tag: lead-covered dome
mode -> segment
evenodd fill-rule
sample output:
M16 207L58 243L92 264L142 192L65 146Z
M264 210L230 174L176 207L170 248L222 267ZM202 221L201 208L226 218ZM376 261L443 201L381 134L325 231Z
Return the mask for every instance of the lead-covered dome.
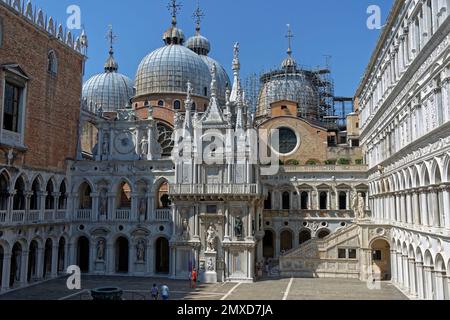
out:
M208 97L209 93L208 87L211 82L211 75L208 66L197 54L180 44L167 44L167 45L154 51L145 57L140 64L136 76L136 96L166 93L186 93L187 86L187 82L190 81L194 90L194 95L204 97Z
M82 91L82 97L84 102L94 113L99 107L105 112L115 112L119 109L123 109L130 101L134 94L133 81L123 74L118 73L118 65L114 60L112 48L111 48L109 57L105 64L103 73L95 75L84 83Z

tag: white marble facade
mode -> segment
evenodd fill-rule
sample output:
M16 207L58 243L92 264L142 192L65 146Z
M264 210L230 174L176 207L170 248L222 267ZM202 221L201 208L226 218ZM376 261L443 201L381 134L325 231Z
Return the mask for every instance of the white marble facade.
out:
M370 205L375 223L392 225L391 253L392 281L410 295L422 299L450 299L450 195L449 191L450 175L450 110L449 102L450 76L449 50L450 28L449 18L450 2L441 0L411 1L397 1L385 32L379 43L380 50L375 53L358 93L361 117L361 138L369 169Z

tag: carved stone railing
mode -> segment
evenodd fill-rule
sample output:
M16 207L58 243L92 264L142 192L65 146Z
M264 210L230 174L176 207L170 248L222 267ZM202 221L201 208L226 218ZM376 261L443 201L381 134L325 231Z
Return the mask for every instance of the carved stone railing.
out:
M155 213L155 220L161 222L169 222L172 220L171 209L157 209Z
M75 219L79 221L90 221L92 216L92 209L78 209L76 213L76 215Z
M65 209L61 209L57 211L56 210L56 215L55 220L61 221L59 220L65 220L66 218L66 211Z
M25 220L25 210L15 210L13 211L12 212L11 223L14 224L23 223Z
M6 211L0 211L0 223L4 224L4 222L5 224L7 220L8 222L8 212Z
M41 219L40 215L40 211L38 210L30 210L27 215L26 217L26 221L32 223L36 223L40 221Z
M131 216L131 210L129 209L116 209L115 216L115 220L120 221L126 221L130 220Z
M264 218L277 217L295 218L310 219L334 219L332 218L341 219L354 219L355 217L353 211L345 210L264 210Z
M368 165L326 165L296 166L291 166L287 165L280 167L286 172L342 172L368 172Z
M198 184L194 185L188 184L185 185L181 184L176 185L171 185L169 193L175 195L227 195L247 195L256 194L260 191L257 184Z

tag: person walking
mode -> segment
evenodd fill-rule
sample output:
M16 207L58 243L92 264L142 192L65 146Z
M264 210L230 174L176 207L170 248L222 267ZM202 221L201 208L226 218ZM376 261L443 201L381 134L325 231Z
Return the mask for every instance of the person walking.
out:
M167 285L163 285L161 288L161 296L164 301L170 300L169 299L169 289Z
M196 289L197 285L197 270L194 268L191 274L191 288L192 288Z
M159 291L157 285L155 284L153 284L153 286L151 290L152 301L153 300L158 300L159 295Z

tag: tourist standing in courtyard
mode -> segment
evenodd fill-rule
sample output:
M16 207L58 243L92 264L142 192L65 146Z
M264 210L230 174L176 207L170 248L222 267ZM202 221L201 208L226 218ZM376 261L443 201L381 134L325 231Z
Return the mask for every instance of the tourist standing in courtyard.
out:
M191 288L192 288L196 289L197 285L197 272L195 268L194 268L191 274Z
M169 300L169 289L167 285L163 285L161 288L161 294L162 300L166 301Z
M159 295L159 291L156 284L153 284L153 289L152 287L151 292L152 300L158 300Z

